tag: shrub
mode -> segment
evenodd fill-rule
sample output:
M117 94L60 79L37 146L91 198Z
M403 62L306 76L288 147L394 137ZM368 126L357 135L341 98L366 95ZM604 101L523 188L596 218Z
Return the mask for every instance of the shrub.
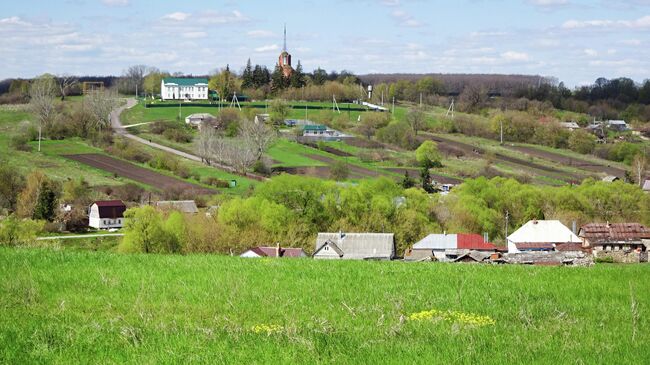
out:
M378 130L377 136L380 141L396 145L408 149L412 149L416 147L417 143L415 134L412 128L407 123L401 122L394 122L385 127Z
M598 257L594 260L596 264L597 263L614 263L614 260L612 256L606 256L602 257Z
M163 136L168 139L179 143L188 143L192 142L193 138L192 134L185 130L181 129L168 129L163 132Z
M229 182L225 180L220 179L216 177L211 176L207 176L203 178L202 177L201 182L204 184L217 187L220 188L228 188L229 186Z
M15 149L21 151L31 151L31 147L28 143L29 141L27 136L23 134L18 134L20 135L16 135L11 138L11 146Z
M339 181L345 180L348 178L350 171L348 164L342 161L338 161L333 165L331 166L330 175L331 179Z
M266 162L262 160L259 160L253 164L253 172L266 176L268 176L272 173L271 169Z
M149 131L154 134L158 134L159 135L164 133L167 128L165 123L162 121L155 121L149 125Z

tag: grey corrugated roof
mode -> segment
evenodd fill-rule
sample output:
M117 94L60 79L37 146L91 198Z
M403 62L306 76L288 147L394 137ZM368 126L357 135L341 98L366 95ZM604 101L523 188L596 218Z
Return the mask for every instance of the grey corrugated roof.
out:
M430 234L420 241L413 245L413 249L438 249L442 250L447 249L457 249L457 234Z
M336 245L343 253L343 259L355 259L378 258L392 259L395 255L394 234L390 233L319 233L316 242L316 252L329 241Z
M165 209L172 209L180 211L184 213L198 213L198 209L196 204L194 200L187 200L183 201L160 201L156 203L157 207Z

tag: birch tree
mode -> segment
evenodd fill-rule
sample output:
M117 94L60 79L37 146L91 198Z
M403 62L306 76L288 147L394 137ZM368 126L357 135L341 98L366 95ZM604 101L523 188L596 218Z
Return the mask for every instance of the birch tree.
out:
M90 93L84 98L84 107L93 115L97 129L101 130L105 128L110 128L111 121L110 120L110 114L118 105L116 92L113 90L106 89L102 90L98 90Z
M29 91L30 101L29 105L32 112L36 117L40 126L47 126L53 121L56 113L55 106L55 99L57 87L56 80L52 75L44 74L34 81L31 86Z

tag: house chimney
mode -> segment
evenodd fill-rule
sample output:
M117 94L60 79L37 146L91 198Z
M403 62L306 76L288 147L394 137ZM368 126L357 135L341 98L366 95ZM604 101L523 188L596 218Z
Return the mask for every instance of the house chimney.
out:
M446 237L447 234L445 229L443 232L443 236L444 234Z
M572 232L575 234L577 234L577 222L574 220L572 223Z
M279 242L277 242L276 247L276 257L279 258L281 257L281 246Z

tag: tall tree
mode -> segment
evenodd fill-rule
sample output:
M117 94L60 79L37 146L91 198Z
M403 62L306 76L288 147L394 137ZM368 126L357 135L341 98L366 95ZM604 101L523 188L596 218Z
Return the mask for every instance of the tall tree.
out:
M408 111L406 119L408 123L411 127L417 136L418 131L423 129L425 125L425 115L421 108L412 108Z
M247 62L247 64L242 74L242 88L252 88L256 85L255 84L254 76L250 58L249 58Z
M85 107L91 114L94 120L96 129L100 130L110 128L110 114L117 105L117 96L115 90L109 89L105 89L101 90L97 90L90 93L85 97L83 102Z
M15 211L18 196L25 186L25 177L17 171L17 169L2 162L0 165L0 210L4 208L11 212Z
M66 74L62 74L57 77L57 81L61 98L61 100L65 100L65 98L74 86L78 85L78 79L71 75Z
M327 79L328 77L327 72L319 67L315 70L314 70L312 79L315 85L323 85Z
M123 74L123 78L126 83L124 93L130 93L135 94L136 92L141 93L143 89L144 84L144 78L147 73L148 67L144 65L134 65L126 69Z
M48 74L44 74L34 81L30 88L30 108L32 112L36 117L40 126L47 126L54 120L55 114L55 100L57 85L54 77Z
M298 61L297 65L294 71L291 75L290 79L290 83L291 87L298 88L300 88L304 86L306 82L305 81L305 77L301 63Z
M279 64L276 64L274 71L271 77L271 85L272 91L277 93L277 92L282 90L286 88L287 84L287 81L285 77L282 69Z

